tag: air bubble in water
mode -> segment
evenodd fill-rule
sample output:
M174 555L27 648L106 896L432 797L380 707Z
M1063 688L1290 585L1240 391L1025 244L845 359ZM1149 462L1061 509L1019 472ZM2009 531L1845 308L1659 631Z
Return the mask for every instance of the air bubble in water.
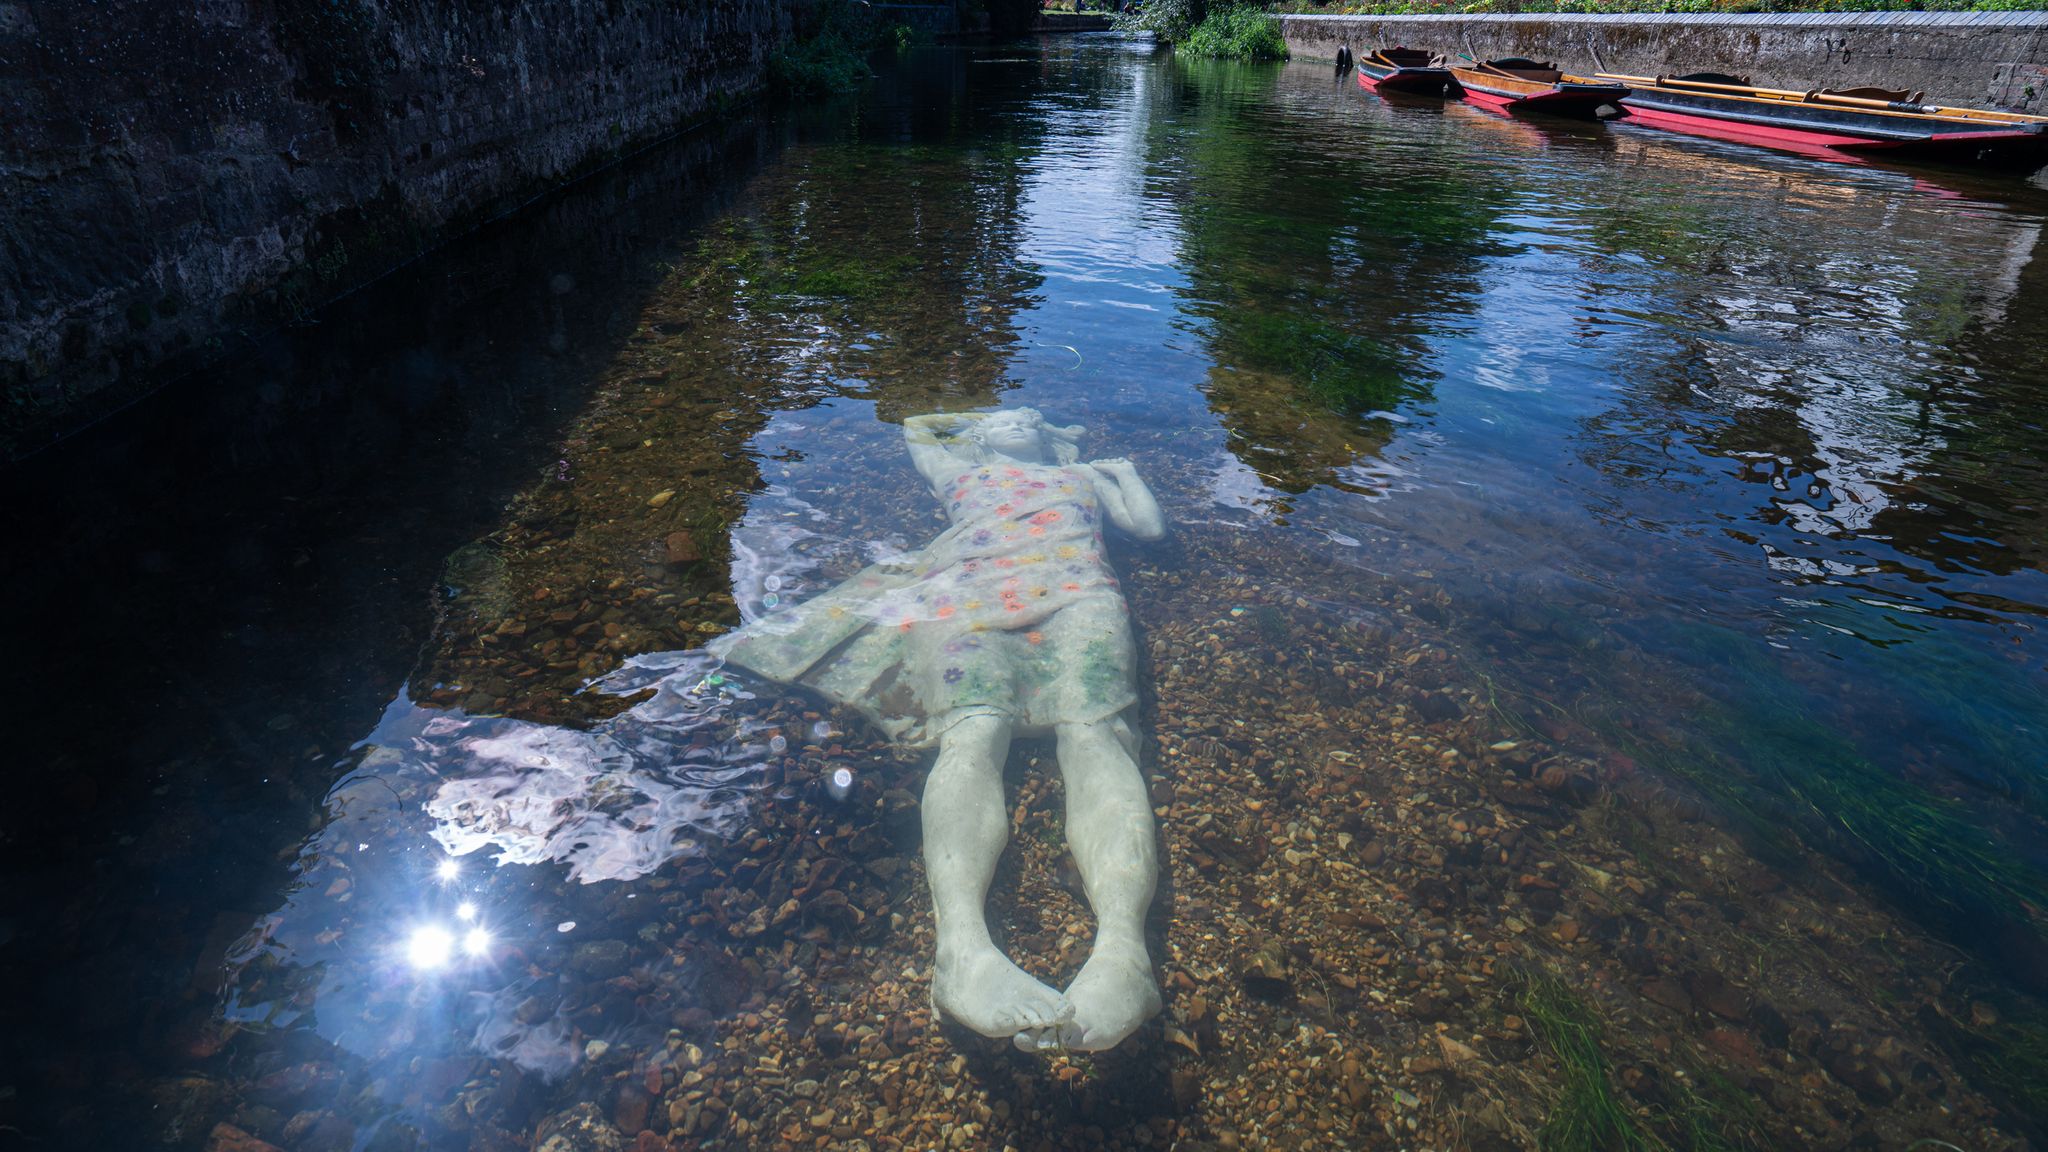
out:
M769 608L773 608L780 604L780 598L778 594L774 592L770 592L763 596L763 605Z
M833 769L829 775L827 785L828 793L836 800L843 800L849 795L854 781L853 773L849 768L842 766Z
M770 739L769 746L772 752L779 755L787 750L788 742L784 736L777 734Z
M783 582L780 576L771 574L766 577L763 582L764 589L770 593L779 592L783 585Z
M828 722L820 721L813 726L813 734L816 738L821 740L829 738L833 734L831 726Z

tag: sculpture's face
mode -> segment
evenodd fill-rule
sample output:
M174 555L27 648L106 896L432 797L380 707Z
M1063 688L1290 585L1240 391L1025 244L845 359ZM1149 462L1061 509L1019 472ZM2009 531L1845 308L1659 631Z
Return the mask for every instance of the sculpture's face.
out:
M1013 459L1036 462L1044 460L1045 440L1040 421L1028 414L1018 413L1000 413L986 419L978 430L982 444L990 450Z

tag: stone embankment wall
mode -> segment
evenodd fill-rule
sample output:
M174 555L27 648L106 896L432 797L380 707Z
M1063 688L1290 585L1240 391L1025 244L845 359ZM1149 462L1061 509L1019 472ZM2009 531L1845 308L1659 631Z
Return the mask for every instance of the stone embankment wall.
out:
M803 0L0 0L0 458L25 449L232 343L235 332L267 330L392 269L421 251L635 148L673 133L762 85L767 56L811 7Z
M1283 36L1298 57L1333 59L1340 44L1357 51L1392 44L1482 59L1518 55L1554 60L1569 71L1663 75L1712 70L1745 75L1759 85L1799 90L1869 84L1924 90L1932 102L2048 113L2048 12L1926 13L1600 15L1290 16L1283 18Z
M1033 27L1035 33L1070 33L1108 31L1113 27L1112 16L1105 12L1048 12L1040 14Z
M951 37L976 30L963 26L963 14L958 3L907 2L899 3L885 1L868 5L870 15L881 26L904 25L921 34L937 37Z

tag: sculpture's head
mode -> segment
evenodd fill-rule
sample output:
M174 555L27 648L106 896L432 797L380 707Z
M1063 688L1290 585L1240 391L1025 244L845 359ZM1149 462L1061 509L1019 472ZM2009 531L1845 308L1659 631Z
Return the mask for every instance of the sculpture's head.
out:
M982 452L1023 462L1042 463L1053 461L1063 464L1073 463L1079 458L1078 441L1085 431L1080 425L1062 427L1049 424L1037 409L1026 407L999 410L976 422L969 434L971 440Z

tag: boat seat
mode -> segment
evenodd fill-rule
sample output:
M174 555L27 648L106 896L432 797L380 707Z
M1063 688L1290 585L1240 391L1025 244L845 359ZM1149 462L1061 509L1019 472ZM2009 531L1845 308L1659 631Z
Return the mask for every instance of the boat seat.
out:
M1547 83L1554 83L1560 80L1563 74L1556 64L1551 62L1541 62L1526 58L1517 57L1485 61L1483 66L1528 80Z
M1398 67L1409 67L1418 68L1432 66L1436 60L1429 52L1401 47L1378 50L1374 55L1380 62Z
M1905 90L1895 90L1872 86L1863 86L1847 89L1822 89L1819 94L1897 103L1918 104L1924 99L1924 93Z

